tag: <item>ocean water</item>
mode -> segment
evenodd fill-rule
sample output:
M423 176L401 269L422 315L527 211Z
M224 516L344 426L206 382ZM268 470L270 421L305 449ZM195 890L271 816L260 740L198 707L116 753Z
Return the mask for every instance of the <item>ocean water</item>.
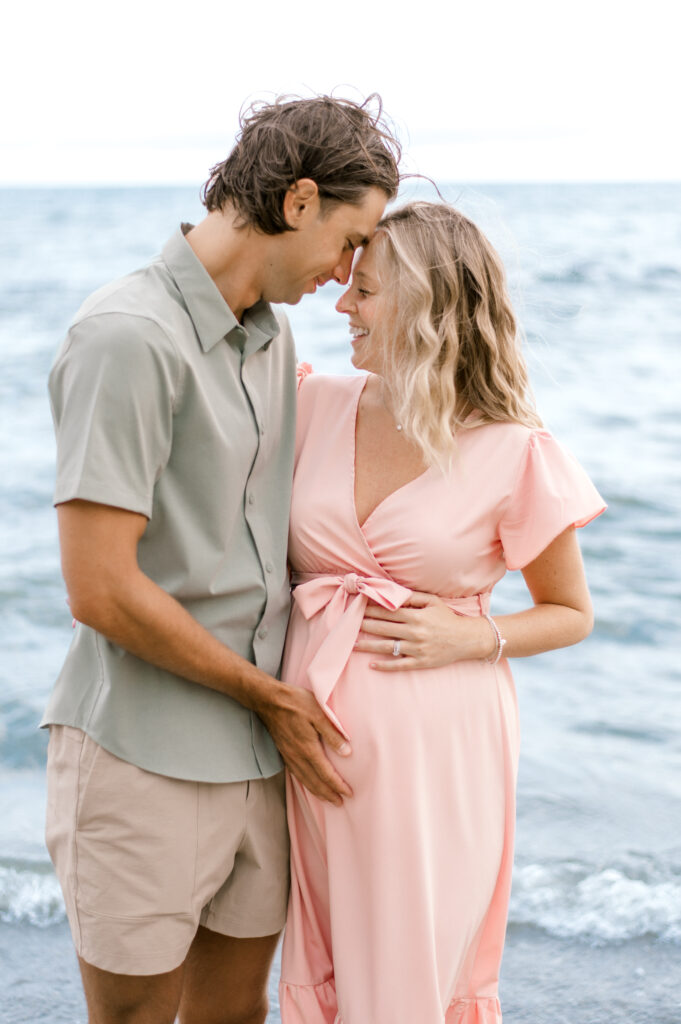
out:
M577 647L514 663L523 738L519 784L517 852L502 1000L509 1024L578 1024L643 1021L665 1024L681 1020L681 671L679 667L681 496L681 185L446 186L443 193L484 227L506 260L539 408L548 427L579 457L609 504L608 512L580 534L596 611L593 636ZM153 257L179 222L202 216L196 190L158 189L0 190L0 963L7 979L0 993L0 1021L86 1020L65 933L62 898L43 844L45 735L35 727L70 640L70 621L59 566L55 515L50 503L55 455L45 384L50 361L72 315L89 291ZM332 308L340 290L330 285L289 311L301 357L326 372L349 372L347 323ZM512 573L498 588L494 610L518 609L526 599L521 576Z

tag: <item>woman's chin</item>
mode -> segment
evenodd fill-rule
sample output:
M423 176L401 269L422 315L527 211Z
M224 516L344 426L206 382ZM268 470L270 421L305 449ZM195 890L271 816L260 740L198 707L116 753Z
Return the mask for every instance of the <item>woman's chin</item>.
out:
M376 372L372 364L371 357L353 348L350 358L352 365L357 369L372 373Z

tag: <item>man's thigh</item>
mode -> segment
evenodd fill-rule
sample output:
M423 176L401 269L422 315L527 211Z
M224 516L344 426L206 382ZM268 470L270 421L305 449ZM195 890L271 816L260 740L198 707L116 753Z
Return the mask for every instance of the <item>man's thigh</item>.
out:
M127 976L99 969L79 958L79 962L88 1011L88 1024L174 1024L180 1001L184 970L183 965L170 972L155 975Z
M268 980L278 940L278 935L255 938L239 938L222 935L200 926L189 953L185 965L179 1016L179 1024L258 1024L265 1019L268 1007L267 990Z

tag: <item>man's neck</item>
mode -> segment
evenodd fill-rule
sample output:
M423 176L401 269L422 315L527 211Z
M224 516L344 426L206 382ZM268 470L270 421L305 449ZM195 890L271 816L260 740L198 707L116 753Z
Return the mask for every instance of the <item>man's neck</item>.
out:
M187 241L213 280L236 318L241 322L244 312L262 298L262 269L264 265L266 238L249 227L237 228L235 224L236 216L232 208L228 207L221 211L212 211L186 235Z

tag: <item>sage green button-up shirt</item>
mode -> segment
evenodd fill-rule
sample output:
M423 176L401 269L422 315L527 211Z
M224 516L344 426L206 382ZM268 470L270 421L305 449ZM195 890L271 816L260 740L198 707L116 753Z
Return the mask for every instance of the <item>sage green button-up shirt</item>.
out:
M270 674L278 673L289 610L286 552L295 429L295 351L288 321L262 302L247 311L240 325L179 229L156 262L94 293L81 308L53 364L49 384L57 441L56 505L76 498L127 509L149 517L138 552L140 568L223 643ZM279 754L259 718L233 699L151 665L112 644L91 628L79 624L41 724L76 725L114 754L145 769L171 777L219 782L270 776L282 769Z

